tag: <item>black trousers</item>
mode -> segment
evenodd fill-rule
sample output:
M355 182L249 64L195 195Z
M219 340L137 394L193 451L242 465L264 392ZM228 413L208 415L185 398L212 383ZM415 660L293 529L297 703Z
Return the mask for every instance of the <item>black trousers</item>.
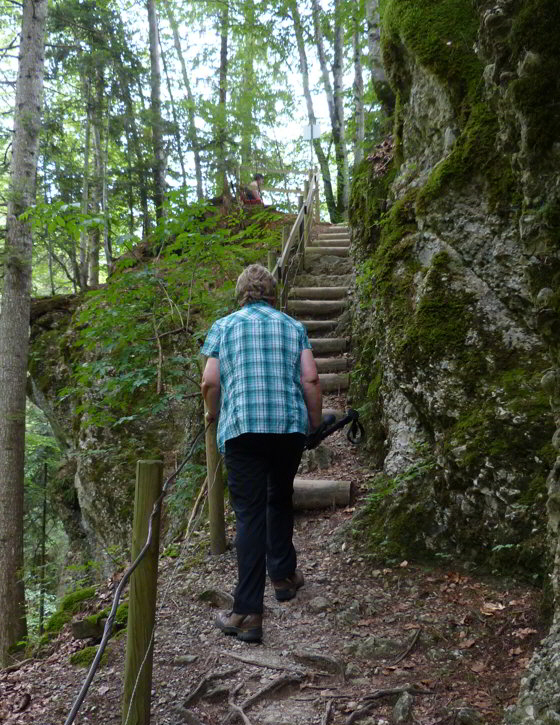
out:
M231 502L236 516L236 545L238 569L238 583L235 591L233 611L239 614L262 613L267 569L271 579L279 580L292 575L296 567L296 553L292 542L293 530L293 509L292 505L293 481L301 459L306 436L298 433L286 434L248 433L226 441L225 448L225 458Z

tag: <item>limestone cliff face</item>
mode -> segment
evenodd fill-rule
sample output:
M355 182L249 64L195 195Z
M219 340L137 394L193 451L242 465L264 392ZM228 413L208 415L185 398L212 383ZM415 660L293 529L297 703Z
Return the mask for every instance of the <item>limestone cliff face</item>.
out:
M356 173L351 214L358 271L354 337L360 341L353 385L354 404L361 405L374 433L370 445L385 474L374 488L369 514L373 544L394 555L423 552L536 574L544 571L546 480L556 457L551 443L554 426L548 394L539 383L551 363L550 340L542 325L540 303L547 287L555 288L557 241L551 221L558 212L557 157L560 146L549 106L551 86L540 102L548 107L539 114L525 96L534 84L546 87L541 75L549 62L540 46L539 13L527 11L527 3L413 2L387 1L383 15L385 67L397 97L393 136L372 153ZM535 2L546 18L559 15L550 2ZM556 313L551 311L547 325L555 325ZM546 82L556 85L556 74Z
M560 6L553 0L518 0L434 2L386 0L384 15L384 62L398 99L393 138L378 147L356 173L351 216L359 271L354 337L361 340L353 386L354 403L361 404L374 432L370 445L385 473L373 488L368 521L374 545L397 555L426 552L530 573L551 572L556 603L560 578L558 536L560 529L560 463L558 459L560 414L559 325L560 161ZM551 632L523 682L519 704L506 715L510 722L557 722L560 715L557 685L560 668L560 618L556 612Z

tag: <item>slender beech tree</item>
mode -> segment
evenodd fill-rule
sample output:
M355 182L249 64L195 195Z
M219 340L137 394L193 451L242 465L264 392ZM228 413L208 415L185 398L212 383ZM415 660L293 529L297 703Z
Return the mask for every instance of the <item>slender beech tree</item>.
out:
M175 49L181 68L181 75L187 96L186 106L188 119L187 138L194 157L194 161L197 195L197 199L202 200L204 195L202 179L202 167L200 155L198 134L195 122L195 108L196 104L192 91L188 73L180 39L178 24L169 0L162 0L173 35Z
M227 160L227 151L226 147L227 135L227 119L228 61L229 15L229 7L228 2L224 2L219 17L220 46L219 91L217 121L217 170L216 185L218 193L228 194L228 190L226 174Z
M309 123L312 127L317 123L310 88L308 64L302 22L296 0L287 0L287 5L293 20L299 57L299 63ZM338 213L332 187L328 158L324 152L319 138L313 138L313 146L321 171L327 207L331 221L336 222L338 218Z
M85 131L84 154L81 210L84 215L88 213L89 199L90 157L91 137L91 85L88 70L84 68L83 77L83 92L85 100ZM80 235L79 260L78 266L76 270L76 277L81 290L86 290L88 281L88 237L87 230L83 228Z
M364 90L361 55L362 37L361 39L360 19L356 13L354 13L353 20L353 31L352 35L353 51L354 76L353 87L353 94L355 121L354 146L353 150L354 162L354 168L362 161L364 152L365 124L364 102L363 98Z
M163 214L163 208L165 185L165 166L164 159L163 126L161 111L161 77L158 26L155 0L147 0L149 29L150 65L151 97L151 120L153 148L154 203L156 208L156 217L159 221Z
M345 136L343 101L343 32L340 5L340 0L335 0L334 10L333 57L332 71L333 84L330 79L321 21L322 13L318 0L312 0L312 10L315 40L321 71L322 82L326 94L331 126L337 171L337 193L336 198L337 216L336 221L341 221L347 213L349 197L348 161Z
M23 574L23 503L26 391L31 285L32 238L31 223L20 218L35 202L37 165L43 88L45 34L48 0L24 0L23 6L14 118L14 127L7 218L7 231L4 262L4 284L0 314L0 620L0 666L8 663L10 648L26 636L26 625Z

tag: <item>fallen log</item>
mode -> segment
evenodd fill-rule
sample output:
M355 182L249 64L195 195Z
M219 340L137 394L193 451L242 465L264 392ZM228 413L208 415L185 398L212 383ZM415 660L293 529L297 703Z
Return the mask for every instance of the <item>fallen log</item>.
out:
M351 501L351 481L308 479L295 478L294 483L293 505L295 510L301 510L331 508L338 506L348 506Z

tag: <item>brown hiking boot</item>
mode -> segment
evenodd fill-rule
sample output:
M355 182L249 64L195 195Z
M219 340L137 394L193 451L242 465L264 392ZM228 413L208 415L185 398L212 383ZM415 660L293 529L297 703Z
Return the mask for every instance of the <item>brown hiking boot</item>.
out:
M304 577L300 570L296 569L294 574L282 580L273 580L272 584L275 591L275 596L278 601L287 601L293 599L296 595L297 590L303 586L304 582Z
M227 635L236 635L238 639L247 642L260 642L262 639L262 614L237 614L232 611L230 612L223 612L219 613L215 621L216 626Z

